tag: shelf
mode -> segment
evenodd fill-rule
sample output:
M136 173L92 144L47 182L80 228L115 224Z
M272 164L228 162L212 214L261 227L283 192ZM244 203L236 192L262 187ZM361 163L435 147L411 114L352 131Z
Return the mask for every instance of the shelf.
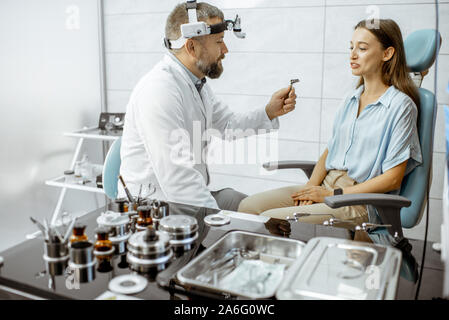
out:
M64 133L64 136L79 138L93 139L100 140L105 140L114 141L118 139L118 138L122 136L122 130L118 130L108 131L102 130L97 127L92 127L90 128L86 128L72 132L68 132Z
M60 177L45 181L45 184L51 186L65 188L70 189L74 189L84 191L93 192L97 193L104 194L104 190L95 186L97 185L93 182L88 183L83 185L72 183L65 183L64 181L65 177L64 176L60 176Z

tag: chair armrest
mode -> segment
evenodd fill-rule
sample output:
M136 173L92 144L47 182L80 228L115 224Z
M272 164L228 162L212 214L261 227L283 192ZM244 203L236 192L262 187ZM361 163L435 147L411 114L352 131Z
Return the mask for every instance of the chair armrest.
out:
M347 194L339 195L335 196L325 197L325 202L329 207L334 208L338 208L343 206L362 205L372 205L377 208L383 207L392 208L397 208L408 207L411 205L411 201L404 197L397 195L386 194L376 193L363 193L361 194Z
M327 205L332 208L337 208L345 206L360 205L371 205L375 207L380 218L383 224L388 224L392 226L387 228L387 230L395 239L399 239L403 238L401 218L400 212L402 207L408 207L411 205L411 201L404 197L396 195L373 193L366 193L362 194L348 194L326 197L324 200Z
M276 161L268 162L263 164L263 168L264 168L269 171L280 169L299 169L303 170L307 177L310 178L316 163L315 161L303 161L287 160L285 161Z

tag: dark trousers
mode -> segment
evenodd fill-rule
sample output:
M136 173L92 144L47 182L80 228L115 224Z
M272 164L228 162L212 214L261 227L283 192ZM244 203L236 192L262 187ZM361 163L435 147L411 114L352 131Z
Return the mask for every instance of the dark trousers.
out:
M216 191L212 191L211 193L217 202L219 208L223 210L236 211L237 211L240 203L243 199L247 197L247 195L237 191L231 188L227 188Z

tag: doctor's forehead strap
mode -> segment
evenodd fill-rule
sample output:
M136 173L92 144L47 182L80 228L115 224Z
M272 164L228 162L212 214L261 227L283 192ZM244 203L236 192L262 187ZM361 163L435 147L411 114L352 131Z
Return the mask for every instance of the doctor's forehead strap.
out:
M211 34L215 34L223 32L227 30L233 30L235 35L239 38L245 38L246 34L242 32L241 27L241 20L237 14L234 21L230 20L226 20L220 23L208 25L204 22L200 22L197 20L197 16L196 12L197 6L196 0L187 1L186 7L188 12L188 16L189 22L181 25L181 37L176 40L170 40L164 37L164 44L167 49L178 49L182 47L185 43L186 39Z

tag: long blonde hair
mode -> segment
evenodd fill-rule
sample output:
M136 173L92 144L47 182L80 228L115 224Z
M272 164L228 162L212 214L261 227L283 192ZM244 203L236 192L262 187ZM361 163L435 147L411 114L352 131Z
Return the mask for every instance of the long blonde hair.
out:
M393 56L390 60L383 63L382 68L382 80L384 84L389 86L394 85L399 90L408 95L415 103L419 110L420 101L418 89L410 77L406 62L406 58L402 35L399 27L396 22L390 19L379 19L379 27L367 26L366 20L362 20L356 25L354 29L360 28L364 28L373 34L381 44L384 50L390 47L394 47L395 51ZM364 84L364 80L361 76L357 88Z

